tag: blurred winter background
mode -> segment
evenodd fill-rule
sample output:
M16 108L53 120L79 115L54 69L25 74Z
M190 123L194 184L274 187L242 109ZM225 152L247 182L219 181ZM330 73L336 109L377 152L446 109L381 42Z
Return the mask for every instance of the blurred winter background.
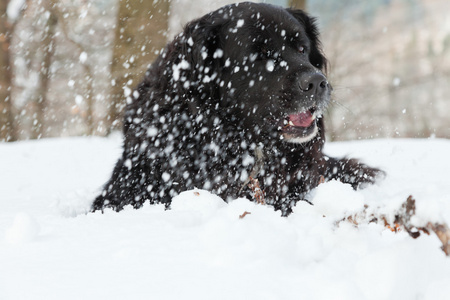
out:
M0 142L51 137L89 135L107 135L121 126L121 117L126 97L138 82L153 59L186 22L232 1L182 0L0 0ZM328 111L328 140L339 140L396 137L433 137L450 138L450 102L448 98L450 93L450 2L446 0L409 0L333 1L317 0L295 1L272 0L267 2L278 5L299 7L318 17L325 52L330 61L329 78L334 87L334 100Z

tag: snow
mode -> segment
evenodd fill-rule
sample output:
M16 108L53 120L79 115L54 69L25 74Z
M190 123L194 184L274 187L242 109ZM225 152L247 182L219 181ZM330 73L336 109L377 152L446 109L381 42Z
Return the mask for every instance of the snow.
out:
M6 243L11 244L17 244L25 242L31 241L36 238L40 230L39 225L34 218L29 215L25 213L18 213L15 218L13 224L10 228L6 230L5 239Z
M172 66L173 72L173 77L175 81L178 81L180 78L180 70L186 70L190 68L190 63L183 59L179 64L175 64Z
M79 60L82 64L86 63L88 57L87 53L83 51L80 55L79 58Z
M213 55L213 58L221 58L223 55L223 50L221 49L216 49L216 50Z
M109 138L88 137L51 139L0 144L0 299L325 299L447 299L450 292L450 260L440 249L441 244L434 234L413 239L405 232L393 233L381 224L363 222L357 227L341 220L362 210L367 204L369 213L376 211L392 217L409 195L414 195L417 207L414 222L418 225L428 221L450 223L450 187L448 180L450 141L437 139L352 141L326 144L326 153L333 156L347 155L360 158L368 164L383 168L388 174L384 181L356 192L347 185L334 181L324 183L311 193L309 199L314 205L301 201L288 218L283 218L270 207L256 204L244 199L237 199L228 203L204 190L187 191L173 198L172 210L166 211L162 205L147 205L138 210L127 208L123 212L87 213L90 204L110 175L115 162L121 153L121 137L116 135Z
M275 62L272 60L268 60L266 64L266 69L268 72L272 72L274 70L275 66Z
M10 20L15 21L16 21L18 17L20 14L20 12L25 3L25 0L10 0L7 6L7 15Z

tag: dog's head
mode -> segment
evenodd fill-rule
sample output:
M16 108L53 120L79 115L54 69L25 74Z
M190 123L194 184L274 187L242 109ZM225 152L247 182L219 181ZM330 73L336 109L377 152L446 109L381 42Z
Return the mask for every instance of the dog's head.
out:
M326 60L321 51L317 28L313 19L302 11L283 8L265 4L243 3L224 7L187 25L183 34L178 37L186 55L180 59L178 72L189 65L189 76L184 80L189 82L190 93L201 93L201 99L217 99L219 103L209 103L211 109L224 112L229 120L245 131L250 130L260 136L273 138L277 136L294 143L303 143L309 141L317 134L318 128L317 122L330 99L331 87L324 74L326 67Z

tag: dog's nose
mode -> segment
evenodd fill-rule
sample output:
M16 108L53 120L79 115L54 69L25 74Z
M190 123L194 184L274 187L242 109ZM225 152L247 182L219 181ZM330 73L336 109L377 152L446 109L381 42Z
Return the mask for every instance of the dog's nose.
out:
M328 82L326 78L323 74L319 73L305 73L301 75L300 80L300 87L304 92L308 92L308 94L317 95L322 93L326 90L328 89Z

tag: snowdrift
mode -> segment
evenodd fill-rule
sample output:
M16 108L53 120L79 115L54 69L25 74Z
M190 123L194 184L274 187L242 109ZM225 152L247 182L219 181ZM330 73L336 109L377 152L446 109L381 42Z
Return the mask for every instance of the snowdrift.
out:
M387 178L378 184L359 191L352 190L350 186L333 181L322 184L308 196L313 206L301 201L288 218L283 218L270 207L239 199L228 203L204 190L187 191L174 198L171 210L165 212L164 207L147 205L140 210L126 209L120 213L86 213L92 201L109 175L120 152L121 136L107 138L70 138L0 144L0 299L359 299L447 299L450 294L450 260L441 249L442 243L435 234L423 234L415 240L405 231L393 232L381 222L363 221L356 225L348 219L359 214L383 216L391 223L409 195L413 195L416 207L415 214L409 222L420 228L430 222L450 224L450 185L448 180L450 141L434 139L420 140L382 140L329 143L324 152L334 156L350 155L387 171Z

